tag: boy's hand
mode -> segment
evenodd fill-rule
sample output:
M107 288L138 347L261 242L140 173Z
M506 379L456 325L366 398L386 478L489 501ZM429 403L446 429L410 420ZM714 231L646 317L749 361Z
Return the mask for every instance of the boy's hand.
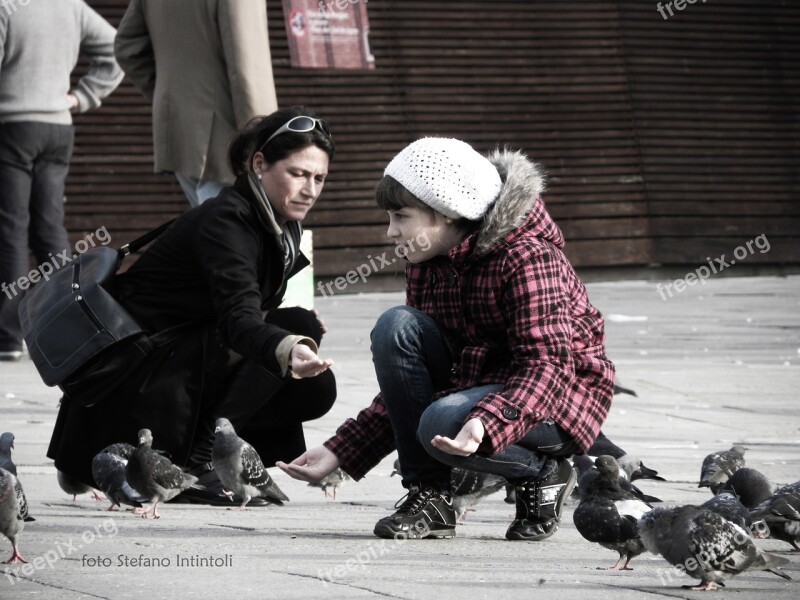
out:
M484 437L485 429L481 420L477 418L473 418L466 422L461 429L454 440L440 435L435 436L432 440L432 445L438 449L449 454L460 456L470 456L477 450Z
M320 359L314 351L304 344L298 343L292 348L291 355L291 363L292 373L298 378L304 378L317 376L332 366L333 362L328 359L324 360Z
M288 464L280 461L276 462L276 466L293 478L312 483L318 482L326 476L338 468L340 464L338 457L323 445L309 450Z

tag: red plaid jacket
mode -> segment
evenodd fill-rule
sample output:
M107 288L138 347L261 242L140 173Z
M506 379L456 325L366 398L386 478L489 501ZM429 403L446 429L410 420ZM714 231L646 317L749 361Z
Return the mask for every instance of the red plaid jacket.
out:
M447 393L489 383L504 383L504 390L484 396L467 418L481 418L486 434L478 452L492 455L524 436L532 427L546 419L553 419L586 451L594 441L609 410L613 393L614 365L605 357L603 318L589 302L585 289L562 251L564 237L547 212L541 200L537 200L521 225L498 239L486 253L477 252L478 232L469 236L446 256L406 267L407 303L433 317L450 343L456 368ZM339 459L344 469L357 480L395 448L393 434L380 394L369 407L361 411L356 419L348 419L325 444Z

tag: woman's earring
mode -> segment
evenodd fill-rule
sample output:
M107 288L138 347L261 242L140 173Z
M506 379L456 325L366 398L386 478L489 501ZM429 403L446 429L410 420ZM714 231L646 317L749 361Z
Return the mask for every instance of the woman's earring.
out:
M448 225L453 223L454 222L453 219L447 218L446 220L445 218L445 223L448 224Z
M260 180L262 180L262 175L260 172L258 175L257 173L257 178Z

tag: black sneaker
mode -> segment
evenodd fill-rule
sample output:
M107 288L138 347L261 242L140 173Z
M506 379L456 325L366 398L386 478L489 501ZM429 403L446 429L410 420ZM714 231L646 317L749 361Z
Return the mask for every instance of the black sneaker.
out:
M455 536L456 517L451 496L437 491L432 488L411 487L404 501L395 513L378 521L374 529L375 535L381 538L392 539L420 539L429 537L442 538L451 538Z
M540 541L549 538L558 530L563 504L576 484L577 477L567 458L560 457L549 461L545 466L546 472L542 478L524 480L515 482L516 506L516 518L506 532L506 539L511 540Z

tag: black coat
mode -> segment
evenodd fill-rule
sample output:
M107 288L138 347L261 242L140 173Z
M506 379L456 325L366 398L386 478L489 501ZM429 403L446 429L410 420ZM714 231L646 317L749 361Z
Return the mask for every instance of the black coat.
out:
M154 432L154 447L166 451L177 464L185 464L202 430L200 423L214 405L224 400L232 384L232 377L243 372L254 381L237 383L237 393L251 388L256 395L270 395L287 383L274 354L279 342L292 333L308 335L305 331L289 331L265 319L265 314L281 302L287 279L309 263L300 253L285 277L284 250L245 178L239 178L234 186L224 189L220 195L185 213L151 245L127 272L117 277L115 294L145 328L155 333L177 327L176 333L162 338L157 348L106 398L63 398L48 453L59 469L91 485L91 458L110 442L134 442L137 431L145 426ZM269 465L276 460L291 460L305 449L301 423L281 423L271 432L251 431L250 441ZM233 368L228 360L233 352L246 359ZM336 387L331 373L326 377L327 389Z

